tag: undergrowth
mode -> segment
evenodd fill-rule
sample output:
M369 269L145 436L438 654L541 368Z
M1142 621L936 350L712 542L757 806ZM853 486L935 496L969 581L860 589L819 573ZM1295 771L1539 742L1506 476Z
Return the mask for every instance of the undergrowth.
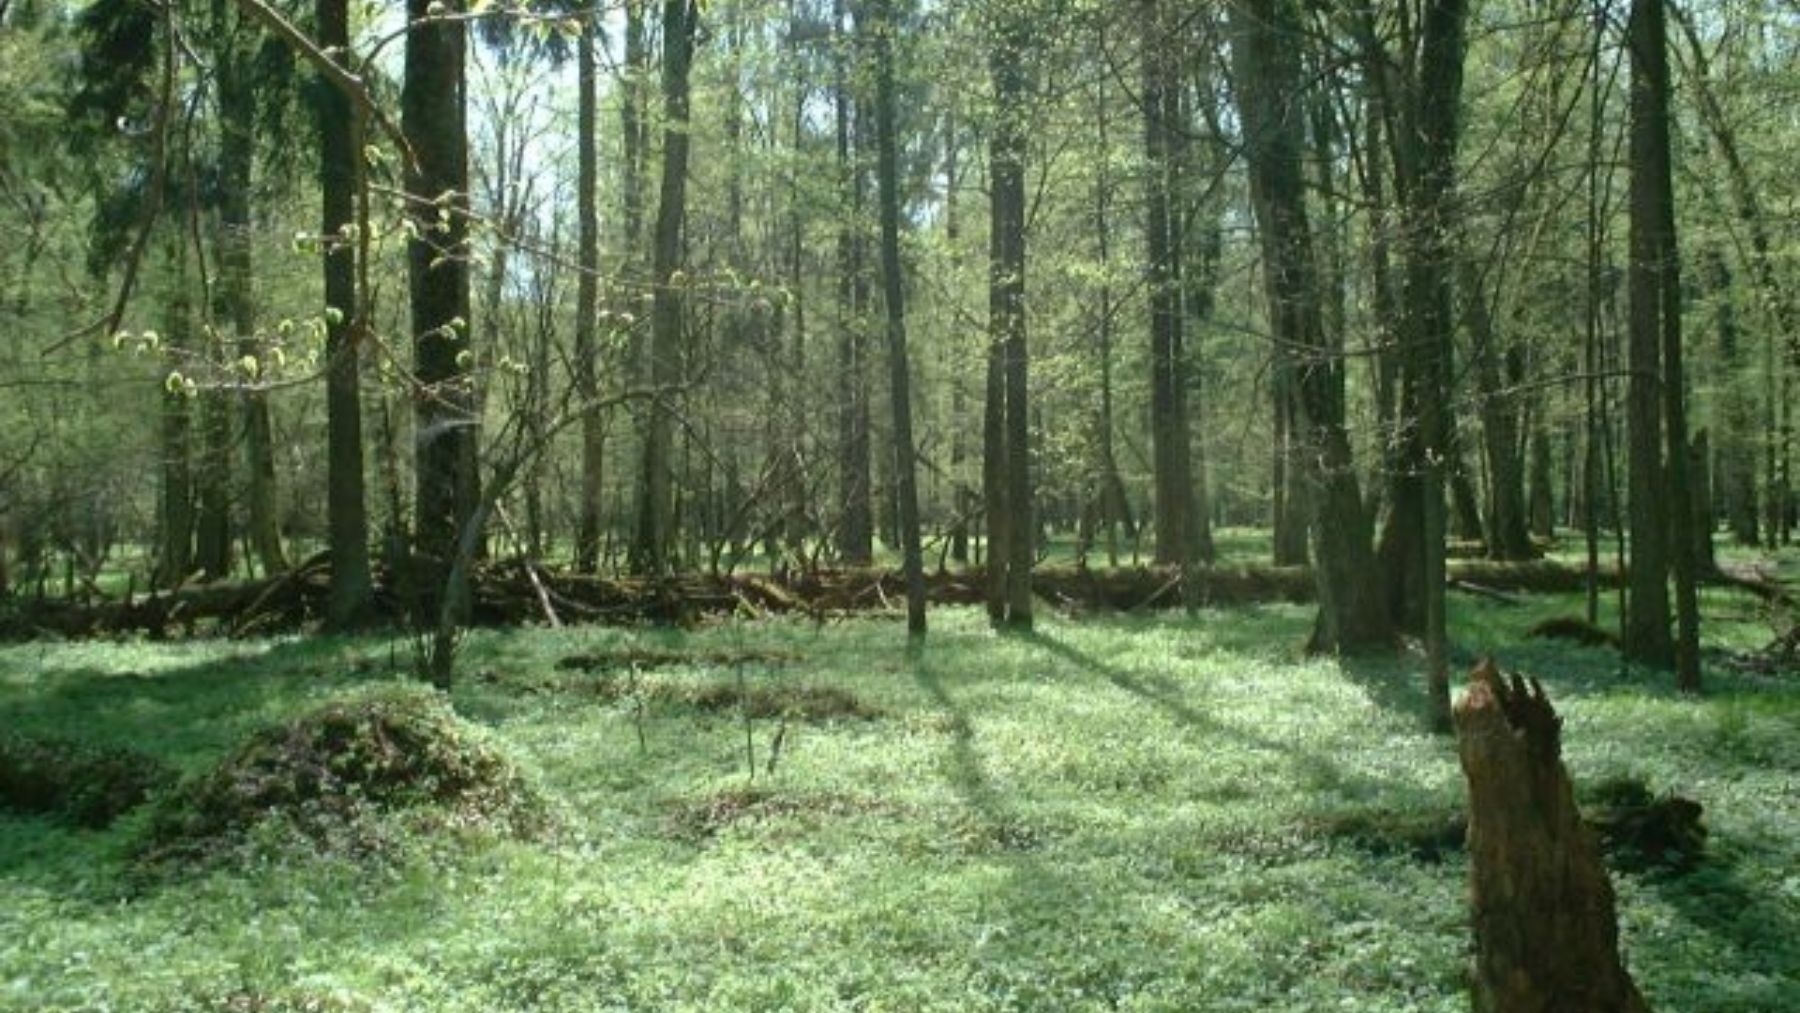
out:
M43 816L0 814L0 1009L167 1010L1466 1010L1466 860L1443 836L1463 797L1453 746L1422 731L1423 688L1416 656L1346 663L1300 657L1311 609L1271 606L1182 615L1045 618L1036 636L993 636L977 610L935 610L928 644L913 652L893 622L743 622L692 630L564 629L477 633L467 641L453 719L433 703L422 720L490 753L455 754L452 770L510 757L560 817L556 834L445 833L444 819L386 819L395 847L374 863L294 829L265 822L185 875L141 884L132 873L170 811L223 811L227 837L288 792L254 776L312 714L354 714L369 700L430 701L391 689L406 661L381 639L0 648L0 714L16 733L136 750L187 776L186 787L95 831ZM1728 672L1718 659L1768 642L1767 619L1748 596L1708 591L1709 692L1697 701L1674 693L1669 675L1624 668L1615 650L1523 636L1537 622L1583 612L1579 595L1527 597L1518 605L1452 598L1458 664L1489 651L1542 679L1564 717L1567 760L1578 787L1622 780L1702 804L1707 838L1693 867L1615 871L1628 963L1655 1008L1715 1013L1781 1010L1800 989L1800 677ZM362 800L380 798L402 751L358 751ZM433 788L395 802L401 812L454 812Z

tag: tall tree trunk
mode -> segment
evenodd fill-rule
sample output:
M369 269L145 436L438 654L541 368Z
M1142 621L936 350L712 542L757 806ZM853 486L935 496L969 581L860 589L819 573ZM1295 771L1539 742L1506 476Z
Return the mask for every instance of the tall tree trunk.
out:
M834 0L833 13L838 45L834 53L834 109L841 194L849 205L837 236L839 322L838 326L840 519L838 529L838 551L843 562L852 565L869 565L873 556L874 523L872 484L870 404L866 360L869 293L864 220L866 185L866 104L856 102L854 39L846 27L847 5L844 0Z
M631 283L629 307L634 314L655 294L645 284L645 191L650 140L649 85L651 66L648 0L621 0L624 13L623 61L618 82L621 139L620 208L623 231L621 274ZM641 455L648 440L653 406L640 401L633 406L629 417L639 465L630 470L629 510L615 511L627 568L637 565L636 525L646 492ZM623 368L624 386L632 391L649 388L648 329L635 319L626 331ZM631 537L624 537L626 525L630 525Z
M249 54L241 43L227 41L216 64L221 130L218 258L219 266L219 315L234 331L236 354L242 359L260 361L253 284L251 192L255 144L254 127L257 98ZM245 451L247 527L248 539L265 573L274 574L287 569L278 524L273 436L267 394L255 388L254 377L241 396Z
M1036 547L1033 498L1030 480L1030 424L1027 393L1028 359L1025 307L1026 259L1025 218L1026 90L1025 51L1031 35L1019 12L1011 12L996 30L989 56L997 110L990 143L992 258L990 269L990 303L992 340L1001 353L1001 392L1003 400L1002 461L997 476L1004 487L1009 529L1003 555L990 553L990 571L998 565L1004 571L1004 626L1028 630L1032 625L1031 577Z
M1703 429L1694 434L1689 446L1690 506L1692 514L1692 550L1695 562L1696 575L1717 573L1717 562L1714 550L1713 537L1715 526L1713 469L1709 433Z
M1202 330L1211 323L1219 286L1219 270L1224 252L1224 231L1217 202L1192 193L1194 184L1185 184L1174 195L1185 208L1177 234L1183 240L1181 274L1186 315L1181 353L1181 384L1183 388L1183 423L1188 433L1193 491L1189 524L1194 560L1209 563L1219 558L1219 549L1213 540L1212 500L1206 468L1206 439L1194 433L1206 433L1206 403L1199 362ZM1231 157L1213 126L1218 114L1209 108L1204 113L1192 106L1218 103L1209 54L1198 75L1199 82L1176 107L1181 113L1176 151L1182 179L1198 183L1222 174ZM1198 148L1185 139L1189 132L1201 130L1206 125L1205 159L1198 162L1183 155Z
M1329 346L1320 315L1312 239L1306 213L1299 120L1285 104L1299 91L1298 49L1304 38L1291 0L1238 0L1231 8L1234 80L1246 142L1252 199L1262 251L1271 328L1296 382L1296 430L1307 446L1307 479L1312 502L1316 584L1320 606L1311 647L1320 651L1353 652L1392 644L1394 627L1377 597L1363 592L1373 565L1368 522L1358 485L1345 421L1343 364Z
M1632 69L1630 157L1629 369L1628 395L1630 595L1623 644L1627 658L1660 667L1670 667L1674 660L1667 589L1672 528L1664 457L1664 414L1660 396L1664 376L1661 344L1665 246L1661 231L1663 194L1655 161L1666 152L1666 109L1660 88L1667 84L1654 68L1662 62L1661 0L1632 0L1629 38Z
M1444 404L1450 390L1452 222L1466 11L1464 0L1431 0L1424 6L1416 59L1399 60L1412 74L1385 70L1392 63L1379 53L1371 15L1364 7L1359 12L1367 63L1378 68L1375 85L1384 95L1383 106L1392 118L1387 132L1392 148L1404 254L1400 335L1404 344L1402 422L1406 435L1393 485L1391 508L1382 540L1394 619L1419 628L1426 643L1429 719L1434 729L1447 732L1450 725L1445 604L1446 463L1451 450L1450 427ZM1403 33L1401 46L1413 41Z
M1293 367L1286 356L1278 356L1271 369L1272 430L1274 435L1271 459L1271 523L1273 531L1273 563L1277 566L1304 566L1309 562L1308 539L1311 510L1304 473L1305 459L1299 437L1296 432L1297 388Z
M651 65L647 0L622 0L624 15L624 60L619 81L621 142L620 195L626 266L629 271L642 263L645 218L644 195L649 150L648 81ZM641 348L638 355L628 358L628 363L635 368L642 365ZM642 376L633 376L632 383L641 380Z
M909 635L920 637L926 633L926 608L911 401L904 298L905 290L900 253L900 208L894 48L899 29L892 0L875 0L874 41L877 67L877 170L879 193L882 266L886 312L898 523L907 589Z
M229 578L233 564L230 483L231 479L232 429L231 399L224 390L202 389L198 399L201 448L195 480L197 507L194 565L204 580L220 580ZM208 349L207 356L216 362L224 349L216 339L203 335L199 343Z
M577 120L578 179L577 184L577 251L578 271L573 371L576 394L582 400L581 443L581 468L575 553L576 571L590 574L598 569L603 499L604 421L598 406L597 335L599 289L597 122L597 78L595 36L601 29L598 7L586 11L577 44L578 115Z
M1588 53L1588 134L1586 140L1585 276L1583 354L1584 442L1582 485L1585 555L1585 617L1591 625L1599 622L1601 501L1605 492L1611 492L1611 440L1606 408L1607 390L1599 381L1605 355L1601 337L1604 311L1602 260L1605 246L1604 223L1602 219L1603 189L1610 189L1611 173L1602 169L1601 158L1606 99L1605 76L1601 54L1605 43L1607 14L1598 4L1593 10ZM1608 508L1616 512L1616 498L1606 495ZM1604 464L1607 482L1602 481Z
M1006 420L1005 343L991 321L985 359L982 474L984 526L986 530L985 601L990 623L998 627L1005 622L1007 611L1007 574L1011 556L1010 544L1013 537L1029 538L1029 533L1022 527L1015 529L1008 511L1005 462L1006 448ZM990 229L990 260L997 263L999 233ZM990 282L990 322L997 313L994 287Z
M338 630L359 627L372 618L372 598L362 429L360 375L361 339L368 325L357 285L359 236L353 229L360 171L358 128L361 114L354 114L348 97L332 86L321 84L317 123L321 139L320 182L323 209L321 233L326 238L322 266L327 317L327 529L331 566L327 626ZM342 53L349 45L348 0L315 0L319 44Z
M1639 252L1639 222L1651 236L1641 245L1650 262L1633 266L1646 273L1644 297L1655 299L1655 306L1641 310L1634 304L1641 291L1633 278L1633 327L1656 325L1662 353L1661 407L1666 441L1663 448L1667 485L1660 498L1668 518L1666 551L1671 560L1675 587L1677 630L1673 653L1679 687L1691 693L1700 690L1697 570L1687 434L1679 254L1675 217L1669 112L1670 82L1665 21L1666 4L1660 0L1634 0L1631 24L1631 48L1633 68L1631 145L1633 238L1634 253Z
M782 321L791 319L792 329L785 370L790 380L791 398L786 413L792 477L787 505L789 517L786 528L795 557L806 558L805 539L815 533L809 508L812 490L807 481L806 462L812 458L806 451L808 439L809 387L807 375L807 305L806 293L805 220L798 172L790 178L789 188L787 265L791 298L787 306L791 314L778 307L774 310L778 332ZM804 149L808 117L809 87L801 82L794 89L791 129L792 151L797 154ZM798 3L789 3L790 24L795 23L800 11Z
M1756 454L1754 448L1755 406L1742 365L1742 337L1737 322L1732 275L1723 253L1716 247L1708 246L1701 255L1706 268L1706 286L1711 303L1718 350L1719 372L1723 378L1717 480L1726 521L1738 545L1754 547L1760 544Z
M682 237L685 221L689 144L690 73L698 15L697 0L665 0L663 7L663 56L662 79L664 118L662 175L653 249L652 281L655 287L650 356L654 399L643 453L644 476L632 565L635 573L661 575L670 572L674 519L671 461L675 398L682 368L684 286Z
M1188 567L1194 550L1191 528L1193 497L1191 442L1186 409L1186 390L1182 340L1179 211L1173 204L1178 190L1174 134L1184 128L1179 119L1180 88L1174 52L1174 17L1161 0L1140 0L1142 83L1140 99L1144 126L1146 263L1150 309L1151 425L1153 448L1155 562Z
M1451 732L1446 603L1446 462L1451 451L1450 422L1444 405L1451 392L1450 350L1453 321L1450 273L1453 261L1451 221L1465 46L1466 0L1429 0L1425 9L1418 86L1416 133L1419 157L1416 190L1403 194L1403 204L1419 213L1408 226L1407 289L1408 314L1415 326L1412 335L1420 342L1421 422L1426 452L1423 564L1429 719L1436 731Z
M1107 79L1103 76L1097 80L1096 123L1101 154L1097 161L1094 194L1095 253L1101 277L1095 331L1099 378L1099 396L1094 419L1093 503L1091 510L1095 520L1104 530L1109 565L1117 566L1119 559L1118 529L1122 523L1129 538L1135 529L1129 502L1118 465L1115 445L1114 334L1115 297L1111 285L1112 181L1108 166L1110 110L1106 86Z
M966 433L967 407L966 379L959 362L951 368L951 478L954 490L953 503L954 517L950 534L949 557L957 563L968 564L971 558L970 522L978 508L977 499L967 475L968 446ZM944 232L953 271L960 275L961 263L961 220L958 191L962 177L959 165L961 140L956 113L953 107L946 123L944 146Z
M1500 361L1499 337L1494 328L1485 287L1472 259L1467 254L1459 259L1458 267L1464 320L1472 347L1473 371L1478 390L1482 440L1490 480L1487 557L1494 560L1517 561L1534 559L1537 554L1530 538L1522 461L1520 457L1519 413L1513 396L1504 390Z
M465 22L441 20L442 3L408 0L408 17L415 21L438 17L436 23L414 27L407 36L402 104L403 129L416 161L407 172L408 211L416 234L408 242L410 297L417 389L414 396L415 456L415 547L425 561L419 602L435 620L445 593L461 600L460 589L448 587L463 525L473 516L478 492L476 468L477 428L469 331L468 166L464 78Z
M155 584L166 589L182 582L192 573L194 527L192 457L192 397L172 378L164 383L161 392L160 450L159 545ZM192 337L192 310L186 270L186 249L179 238L170 242L174 268L167 298L165 327L169 349L185 348Z
M1452 505L1452 531L1457 539L1485 543L1486 533L1482 520L1478 494L1462 448L1463 438L1453 424L1449 433L1450 449L1447 465Z
M1532 535L1548 540L1554 536L1555 516L1553 465L1549 435L1542 427L1541 422L1533 427L1529 441L1530 471L1529 502Z

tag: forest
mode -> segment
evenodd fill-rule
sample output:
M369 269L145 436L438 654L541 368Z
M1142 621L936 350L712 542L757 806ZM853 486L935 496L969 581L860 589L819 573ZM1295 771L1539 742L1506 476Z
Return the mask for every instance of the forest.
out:
M1800 1002L1800 445L1800 180L1800 4L1763 0L0 0L0 1010L1181 1010L1778 1011Z

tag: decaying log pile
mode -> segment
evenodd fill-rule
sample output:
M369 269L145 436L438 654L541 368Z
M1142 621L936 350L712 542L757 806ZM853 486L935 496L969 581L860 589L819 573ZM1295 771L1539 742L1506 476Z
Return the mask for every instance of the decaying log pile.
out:
M546 621L600 623L683 623L710 616L795 614L821 619L856 613L896 611L906 594L899 573L873 569L831 570L796 574L784 580L761 575L685 574L663 578L600 577L574 574L510 559L481 565L472 572L473 619L477 624L496 626ZM154 637L197 632L239 635L299 628L324 616L329 590L328 562L321 561L267 581L210 585L102 602L15 599L0 604L0 640L44 636L82 637L142 632ZM1076 610L1121 611L1180 607L1183 597L1179 573L1167 568L1097 570L1045 566L1034 574L1034 591L1055 606ZM1200 571L1198 601L1219 605L1277 601L1304 602L1312 595L1311 574L1303 568L1223 567ZM985 599L980 570L928 574L929 600L938 605L978 605ZM376 605L391 621L400 622L405 605L398 582L383 574L376 589Z
M798 614L820 619L855 613L899 611L905 595L899 573L869 568L799 572L782 579L762 575L689 573L663 578L585 576L515 559L479 564L472 573L473 619L482 625L510 625L543 621L587 623L683 623L710 616ZM328 599L329 561L322 553L288 573L265 581L213 584L105 600L0 599L0 640L144 633L154 637L194 632L237 635L298 629L323 617ZM1313 574L1305 567L1230 565L1197 568L1192 575L1198 586L1187 594L1176 567L1097 569L1046 564L1033 572L1033 591L1052 606L1075 612L1174 609L1188 602L1224 606L1274 602L1307 603L1315 597ZM1503 598L1512 593L1569 593L1586 586L1583 571L1552 562L1502 563L1468 559L1450 564L1451 587ZM927 574L927 597L936 605L980 605L984 600L983 572L979 568ZM383 573L375 590L376 608L397 623L405 608L402 583ZM1610 571L1601 576L1610 584L1618 575Z
M1473 672L1469 688L1453 709L1461 761L1469 789L1468 837L1475 949L1474 1008L1481 1013L1647 1013L1648 1008L1624 966L1619 952L1614 893L1592 831L1583 824L1560 752L1561 721L1538 683L1514 676L1509 682L1489 660Z

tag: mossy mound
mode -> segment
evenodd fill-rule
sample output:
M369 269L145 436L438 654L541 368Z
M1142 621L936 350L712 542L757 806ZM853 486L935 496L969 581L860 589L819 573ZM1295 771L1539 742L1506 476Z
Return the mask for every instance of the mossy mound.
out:
M438 696L422 690L386 690L328 704L287 723L258 730L212 770L190 779L165 798L150 824L142 856L150 863L207 858L246 843L267 827L279 825L322 852L364 857L393 847L391 816L403 817L408 828L467 830L521 838L540 837L551 828L551 810L545 799L486 732L458 718Z
M1673 794L1655 795L1643 781L1629 777L1617 777L1597 782L1592 788L1578 792L1587 823L1594 828L1614 866L1629 871L1663 870L1681 872L1692 870L1704 856L1708 831L1701 821L1704 811L1701 803Z
M0 808L32 815L46 815L73 826L96 830L107 826L124 813L146 801L154 791L174 781L172 770L154 758L133 750L113 747L97 747L63 739L0 733Z

